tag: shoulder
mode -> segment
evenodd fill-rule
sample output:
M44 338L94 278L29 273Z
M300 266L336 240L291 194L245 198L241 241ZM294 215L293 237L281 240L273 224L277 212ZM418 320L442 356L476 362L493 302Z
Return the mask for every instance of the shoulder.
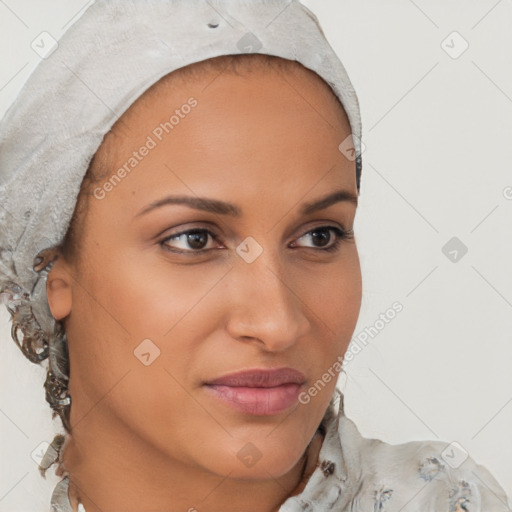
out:
M345 417L340 424L339 432L344 452L349 452L346 462L348 473L358 481L359 489L358 495L361 503L368 501L369 510L388 512L421 510L423 512L512 512L506 493L486 467L477 463L459 444L440 441L414 441L393 445L380 440L362 437L352 421ZM346 446L350 439L357 448L357 454Z
M401 507L408 503L416 502L412 509L419 507L422 511L471 512L510 512L506 493L486 467L478 463L458 444L439 441L413 441L396 445L380 442L372 456L373 461L379 472L377 479L381 481L393 480L397 496L402 503Z
M318 457L316 468L302 491L289 497L280 508L279 512L309 512L327 510L336 512L512 512L506 493L486 467L479 464L458 444L439 441L412 441L399 444L390 444L379 439L363 437L353 421L343 414L343 396L341 396L339 413L335 414L333 409L329 408L324 419L325 435Z

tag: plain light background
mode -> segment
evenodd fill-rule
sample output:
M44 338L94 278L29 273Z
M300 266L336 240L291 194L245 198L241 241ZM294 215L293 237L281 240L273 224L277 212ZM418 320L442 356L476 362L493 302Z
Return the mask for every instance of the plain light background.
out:
M476 461L486 466L512 496L512 270L512 1L503 0L303 0L318 17L326 35L346 67L360 100L364 143L362 184L355 228L363 275L363 304L350 349L355 354L339 387L345 392L346 413L366 437L376 437L393 444L411 440L434 439L459 443ZM51 410L44 397L45 368L30 364L11 340L8 316L3 305L0 317L0 512L47 511L54 486L60 479L51 467L44 481L31 454L38 454L38 446L63 430L59 418L51 420ZM57 39L88 3L80 0L0 0L0 116L4 113L39 60L30 43L44 30ZM387 322L381 320L397 301L404 309ZM356 343L366 334L366 345Z

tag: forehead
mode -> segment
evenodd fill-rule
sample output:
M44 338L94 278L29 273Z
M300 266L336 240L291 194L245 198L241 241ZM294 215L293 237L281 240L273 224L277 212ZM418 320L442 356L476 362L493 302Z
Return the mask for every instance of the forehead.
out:
M140 172L130 173L129 183L136 187L159 187L174 171L173 186L181 185L176 177L181 176L184 182L195 188L220 189L223 182L238 183L238 189L262 190L271 186L292 186L316 181L324 174L329 181L355 189L355 163L347 160L338 149L339 144L350 134L350 126L347 116L331 90L319 76L300 65L284 71L280 69L254 68L249 72L237 73L230 70L210 70L201 74L169 76L158 82L139 98L122 117L113 130L116 135L104 151L108 152L112 172L137 157L132 156L145 146L153 146L135 165ZM337 174L327 173L336 168Z
M254 54L242 54L231 56L223 56L196 63L177 70L163 77L142 94L121 117L114 127L113 132L128 127L132 132L134 128L142 128L141 121L154 120L154 116L160 114L164 118L186 98L192 95L201 102L201 110L206 113L208 108L227 108L237 100L245 101L257 98L269 104L279 102L284 115L286 108L303 110L307 106L334 128L341 124L343 129L351 131L348 117L332 89L321 77L298 62L266 55Z

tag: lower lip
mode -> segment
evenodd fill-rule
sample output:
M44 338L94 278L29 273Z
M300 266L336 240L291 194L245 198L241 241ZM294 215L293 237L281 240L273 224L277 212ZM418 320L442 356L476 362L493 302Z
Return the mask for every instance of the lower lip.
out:
M292 383L270 388L246 387L236 387L220 385L206 385L205 388L213 395L231 407L248 414L266 416L278 414L288 409L297 401L301 385Z

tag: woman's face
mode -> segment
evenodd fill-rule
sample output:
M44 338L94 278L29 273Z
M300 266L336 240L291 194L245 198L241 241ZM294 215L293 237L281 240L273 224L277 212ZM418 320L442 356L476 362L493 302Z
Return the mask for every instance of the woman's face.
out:
M337 146L351 134L347 117L318 77L302 69L286 76L276 71L255 71L245 77L226 72L193 82L176 80L170 87L153 88L129 109L116 129L114 177L96 184L81 226L77 259L65 262L61 257L52 271L57 277L48 284L48 299L55 318L66 318L71 368L71 424L75 431L115 429L172 460L232 478L253 479L282 476L298 462L322 419L335 387L335 379L325 379L316 394L307 392L327 372L337 369L354 330L361 305L361 273L354 239L337 239L336 229L351 230L357 207L350 200L320 201L338 190L357 196L355 164L341 153ZM305 381L288 402L281 400L286 391L255 391L261 397L255 405L246 394L237 395L246 407L223 401L205 383L240 370L277 368L290 367L304 374ZM191 204L172 200L177 196L191 200ZM319 206L303 212L310 203Z

